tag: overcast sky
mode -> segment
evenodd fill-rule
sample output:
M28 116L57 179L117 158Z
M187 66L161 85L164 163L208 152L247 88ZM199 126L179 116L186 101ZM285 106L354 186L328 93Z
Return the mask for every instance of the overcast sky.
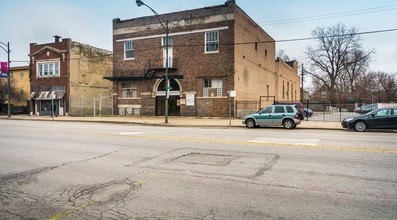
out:
M151 16L152 12L148 8L142 7L137 7L134 0L0 0L1 20L0 41L4 43L10 42L12 66L28 65L29 43L48 43L54 40L52 36L57 35L104 49L112 50L112 22L113 18L127 19L144 16ZM276 40L284 40L311 37L312 30L317 27L328 27L342 22L347 28L356 27L361 32L397 29L397 2L393 0L258 0L236 0L237 4L271 36ZM371 70L397 74L397 30L380 33L361 35L363 48L375 50L374 60L370 66ZM227 0L143 0L160 14L223 4ZM289 57L303 62L305 57L304 52L308 46L316 46L316 40L307 41L278 42L276 50L284 50ZM0 49L0 60L6 61L7 57L5 52Z

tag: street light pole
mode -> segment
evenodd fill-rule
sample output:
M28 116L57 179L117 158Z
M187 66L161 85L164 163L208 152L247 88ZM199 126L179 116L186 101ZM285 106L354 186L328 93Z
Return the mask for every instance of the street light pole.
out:
M162 27L165 32L165 47L166 51L165 64L166 65L165 70L165 107L164 111L165 117L165 123L168 123L168 118L169 110L168 112L169 91L170 87L169 82L169 73L168 75L169 67L169 56L168 52L169 48L169 29L168 20L164 22L164 21L156 11L146 4L140 0L136 0L136 3L138 7L142 6L143 5L150 9L155 15L156 17L159 21Z
M9 119L11 115L10 101L10 97L11 83L10 79L11 75L10 70L10 44L8 41L7 44L6 44L0 41L0 46L7 54L8 59L7 64L8 72L7 70L8 86L8 115ZM3 45L7 47L7 50L2 46Z

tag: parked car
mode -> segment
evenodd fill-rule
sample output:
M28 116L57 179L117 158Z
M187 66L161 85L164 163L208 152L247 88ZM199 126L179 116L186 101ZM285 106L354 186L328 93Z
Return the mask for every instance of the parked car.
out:
M312 109L304 108L304 116L306 117L310 117L314 114L313 113Z
M360 107L357 107L355 110L355 112L361 114L365 114L372 111L377 109L378 107L378 103L374 103L372 104L364 105Z
M298 111L298 115L300 120L303 120L305 116L304 108L302 103L300 102L278 102L274 104L277 105L291 105L295 106Z
M263 126L282 126L287 129L291 129L295 127L302 122L299 117L299 113L297 109L294 105L282 105L279 104L275 105L271 105L264 108L256 113L245 116L242 122L246 125L247 128L253 128Z
M344 119L341 124L343 128L352 129L357 131L362 132L368 129L397 129L397 108L382 108L370 112L364 115L357 116Z

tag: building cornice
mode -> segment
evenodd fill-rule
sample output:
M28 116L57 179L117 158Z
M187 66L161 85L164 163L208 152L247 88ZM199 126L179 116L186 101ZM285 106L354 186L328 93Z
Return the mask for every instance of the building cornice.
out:
M225 21L230 21L235 19L235 17L233 13L227 13L229 14L215 15L209 16L202 19L186 19L175 21L170 22L169 24L169 28L171 29L175 27L181 27L197 25L208 24ZM154 24L150 24L132 27L128 27L116 29L113 30L113 35L132 34L134 33L145 32L149 30L156 30L163 29L163 27L160 23L156 23ZM171 32L170 35L172 34Z

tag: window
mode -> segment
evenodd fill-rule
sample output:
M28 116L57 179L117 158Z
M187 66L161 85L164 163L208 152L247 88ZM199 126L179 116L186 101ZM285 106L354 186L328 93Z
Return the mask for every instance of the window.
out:
M270 88L268 84L266 87L266 92L267 100L269 100Z
M205 35L205 52L209 53L214 52L218 52L219 50L219 32L217 31L213 31L209 32L206 32Z
M260 113L265 114L271 114L272 112L272 110L273 106L269 106L264 109L262 109Z
M388 116L389 115L389 111L391 110L388 109L385 109L381 110L376 113L376 117L381 117Z
M290 113L294 113L294 111L293 107L289 106L286 106L287 112Z
M164 47L166 46L166 37L162 37L161 40L161 46ZM169 36L168 39L168 46L172 46L174 43L173 42L173 38Z
M289 91L290 85L288 81L287 83L287 89L286 94L288 100L289 98Z
M121 98L137 98L138 96L137 88L135 84L129 83L122 83L121 94Z
M134 57L134 46L133 41L125 41L124 44L124 59L133 59Z
M23 79L24 79L24 72L20 72L20 78Z
M275 113L285 113L284 106L275 106Z
M59 65L59 61L50 61L46 62L38 62L37 65L37 77L55 77L60 76Z
M223 83L222 79L205 79L204 82L203 96L206 97L221 97L223 94Z

